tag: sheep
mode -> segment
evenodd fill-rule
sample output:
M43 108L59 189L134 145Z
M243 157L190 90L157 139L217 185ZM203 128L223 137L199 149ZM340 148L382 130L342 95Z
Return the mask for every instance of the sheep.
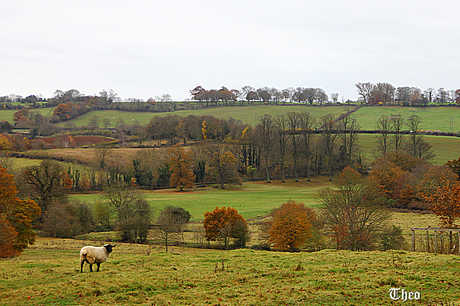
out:
M103 262L106 262L115 245L107 244L102 247L84 246L80 251L81 274L83 271L83 267L85 260L89 264L90 268L90 272L93 272L92 266L95 262L97 265L97 272L99 272L100 266Z

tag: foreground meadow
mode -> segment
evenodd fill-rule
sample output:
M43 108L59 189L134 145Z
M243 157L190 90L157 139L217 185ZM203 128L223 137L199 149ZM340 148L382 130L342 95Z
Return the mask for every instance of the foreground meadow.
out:
M377 252L357 252L326 250L314 253L289 253L258 251L247 249L228 251L174 248L173 252L165 253L161 247L152 248L144 245L118 244L107 262L101 266L101 272L89 273L86 265L84 273L79 273L79 248L95 242L86 241L39 238L37 242L17 258L0 261L0 300L2 305L124 305L140 304L151 305L396 305L389 295L389 288L401 288L407 291L421 293L416 305L456 305L460 301L458 272L460 268L460 257L452 255L440 255L399 251ZM414 301L408 301L403 305L412 305Z

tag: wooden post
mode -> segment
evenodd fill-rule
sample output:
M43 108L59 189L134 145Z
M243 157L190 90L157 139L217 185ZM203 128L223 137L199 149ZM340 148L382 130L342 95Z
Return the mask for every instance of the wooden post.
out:
M444 250L443 234L443 232L440 233L441 249L440 254L443 254Z
M428 230L426 231L427 235L427 251L429 254L430 250L430 239L429 232Z
M411 231L412 241L412 251L415 252L415 230L412 229Z
M436 254L438 249L437 244L437 230L435 230L435 238L434 242L435 246L435 252Z

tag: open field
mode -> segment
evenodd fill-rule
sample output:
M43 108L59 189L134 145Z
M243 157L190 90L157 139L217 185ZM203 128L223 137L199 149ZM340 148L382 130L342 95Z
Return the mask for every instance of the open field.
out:
M457 159L460 157L460 137L440 136L436 136L426 135L422 137L429 143L433 146L432 148L436 155L436 157L431 162L435 164L441 165L445 163L450 160ZM361 151L368 162L370 162L375 159L375 153L377 141L377 134L359 134L359 144ZM404 138L408 138L407 134Z
M131 305L135 304L158 305L362 305L396 305L389 297L389 288L402 288L410 292L419 292L421 301L407 301L406 305L458 305L460 296L457 289L460 285L458 274L460 267L460 257L453 255L440 255L400 251L374 252L357 252L328 250L312 253L289 253L258 251L248 249L228 251L191 249L174 247L173 253L165 253L161 247L150 249L146 245L117 244L107 262L101 266L101 272L90 273L86 264L84 273L79 273L79 248L94 242L68 239L39 238L37 242L17 258L0 261L1 276L0 281L0 297L2 305Z
M405 118L415 115L419 116L421 119L420 129L427 130L440 130L444 132L451 132L458 133L460 126L460 107L428 107L424 108L418 107L379 106L374 106L372 107L363 107L351 115L357 119L357 120L363 130L373 130L377 129L376 124L378 118L382 115L390 116L399 115ZM452 130L450 123L452 119Z
M155 116L177 115L182 116L194 115L198 116L205 115L211 115L218 118L227 119L231 117L238 120L241 120L244 124L253 125L257 122L259 117L265 114L277 115L278 114L286 114L289 112L308 112L316 118L329 114L331 114L337 117L355 107L341 106L325 106L287 105L285 106L275 105L273 106L236 106L220 107L192 110L158 113L133 112L109 110L99 111L94 111L86 114L76 119L69 121L78 126L87 125L93 116L96 115L102 119L107 118L111 121L112 125L115 125L117 120L123 119L126 124L132 124L138 121L141 125L148 124L151 118Z
M11 123L12 124L14 123L13 116L14 113L18 111L19 110L0 110L0 122L3 121L7 121ZM30 111L35 112L37 112L42 115L46 117L51 117L55 108L56 107L51 107L53 108L44 108L30 109Z
M246 124L253 125L257 122L257 118L265 114L285 114L288 112L302 112L307 111L313 116L318 119L327 114L331 114L336 117L354 108L354 106L315 106L299 105L277 106L273 105L271 106L233 106L160 113L131 112L110 110L102 111L93 111L71 121L79 126L88 124L93 115L98 115L101 119L106 118L110 119L113 126L119 118L124 120L126 124L131 124L137 121L141 124L147 124L152 117L156 115L163 116L171 114L182 116L195 115L210 115L220 118L227 119L231 117L241 121ZM372 130L376 129L376 120L382 115L390 116L399 114L406 118L414 114L420 116L422 120L420 128L426 130L440 130L444 132L453 132L457 133L460 128L460 107L432 107L422 108L391 106L374 106L372 107L363 107L351 115L357 118L358 122L363 130ZM452 120L452 129L451 127L450 120Z
M145 191L144 194L149 203L155 208L157 213L166 206L170 205L182 207L190 212L194 221L200 220L204 219L204 213L212 210L216 207L228 206L236 208L243 216L246 219L253 219L262 217L268 214L272 209L277 207L290 199L298 202L302 202L311 207L316 207L320 204L317 199L319 189L332 185L323 177L318 178L313 178L311 182L304 180L298 183L293 182L281 183L275 180L270 184L263 182L246 182L241 186L235 186L224 189L208 187L204 188L195 188L191 190L180 192L174 189L169 189L150 191ZM71 196L77 199L88 202L94 202L103 200L103 194L80 194Z

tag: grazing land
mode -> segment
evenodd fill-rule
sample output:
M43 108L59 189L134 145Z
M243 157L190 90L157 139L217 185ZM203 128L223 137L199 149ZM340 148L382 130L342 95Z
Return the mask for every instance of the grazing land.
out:
M375 252L358 252L327 250L311 253L289 253L258 251L248 249L228 251L194 249L175 247L171 253L165 253L163 248L143 245L117 244L107 262L101 265L101 272L90 273L87 264L83 273L79 272L79 250L82 246L100 243L67 239L39 238L37 242L17 258L0 261L1 279L0 299L4 305L128 305L138 304L159 305L396 305L389 297L389 288L404 288L407 292L420 292L420 301L407 301L407 306L415 302L425 305L454 305L460 301L458 296L460 260L459 256L399 251Z
M407 118L413 115L418 115L421 119L420 129L425 130L440 130L444 132L449 132L458 133L460 128L460 107L441 107L437 106L431 107L411 107L389 106L375 106L371 107L363 107L352 114L357 120L363 130L373 130L377 129L376 124L377 119L382 115L389 116L401 115L403 118Z
M445 164L448 160L458 159L460 156L460 137L444 136L438 136L426 135L422 137L428 142L428 143L432 145L432 149L436 155L435 157L431 162L435 164L440 165ZM359 134L359 143L360 149L367 161L371 162L376 158L376 152L377 134ZM409 137L406 134L405 138Z
M97 114L102 120L106 118L110 120L113 127L118 119L123 119L126 124L133 124L137 121L142 125L148 124L151 118L155 116L178 115L184 117L190 115L194 115L198 116L205 115L209 115L223 119L227 119L231 117L237 120L241 120L242 124L255 125L259 117L265 114L275 115L280 114L286 114L289 112L308 112L316 118L329 114L331 114L337 117L346 112L354 108L354 106L327 106L322 107L318 106L294 105L287 105L283 106L235 106L208 108L193 110L184 110L172 112L156 113L138 112L118 111L114 110L94 111L87 113L76 119L69 121L73 123L77 126L88 125L92 117ZM64 123L60 123L62 126Z
M12 124L14 123L13 116L14 113L18 111L19 110L0 110L0 122L3 121L7 121L11 123ZM53 108L43 108L31 109L31 111L36 112L46 117L52 117L55 107L51 107Z
M332 184L323 177L318 177L309 182L304 179L297 183L293 182L282 183L278 181L274 181L269 184L262 181L258 182L246 182L241 186L235 186L224 189L208 187L204 188L197 188L181 192L175 189L169 189L150 191L145 191L144 195L149 202L158 212L166 206L170 205L179 206L190 212L194 221L204 219L204 213L212 210L216 207L228 206L236 208L241 215L246 219L254 219L266 216L272 209L277 207L290 199L297 202L302 202L311 207L318 207L318 191L323 188ZM79 194L72 196L82 201L91 202L103 200L103 194Z

